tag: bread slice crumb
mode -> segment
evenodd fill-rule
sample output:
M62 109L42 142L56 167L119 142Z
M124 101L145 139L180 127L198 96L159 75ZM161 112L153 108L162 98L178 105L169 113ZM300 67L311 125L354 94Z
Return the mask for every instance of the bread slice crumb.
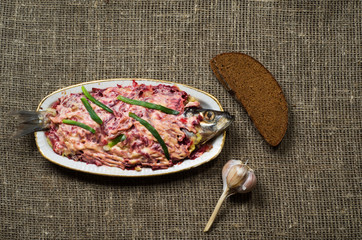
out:
M286 133L288 122L288 109L286 99L280 86L272 75L263 65L253 58L245 54L236 52L219 54L210 61L211 68L217 78L222 84L242 105L252 120L255 126L266 141L272 146L278 146Z

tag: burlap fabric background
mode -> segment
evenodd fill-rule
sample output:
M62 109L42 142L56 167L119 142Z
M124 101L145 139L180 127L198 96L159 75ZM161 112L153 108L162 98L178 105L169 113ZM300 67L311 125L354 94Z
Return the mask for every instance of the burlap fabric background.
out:
M0 239L7 239L270 239L357 239L361 234L361 42L361 1L353 1L161 1L79 1L12 1L0 2L1 135L0 196ZM186 172L160 177L138 179L116 178L89 175L62 168L47 161L38 152L32 135L13 140L8 137L13 132L14 124L3 117L10 109L35 109L42 98L57 89L86 81L120 77L162 79L190 85L208 92L217 97L225 109L237 117L229 130L225 146L221 154L210 163ZM289 105L289 125L287 133L279 148L273 149L265 143L240 105L223 88L210 71L209 60L218 53L240 51L256 58L272 72L284 91ZM246 160L255 169L259 181L256 189L251 194L231 196L223 205L210 232L206 234L202 231L222 191L221 168L231 158Z

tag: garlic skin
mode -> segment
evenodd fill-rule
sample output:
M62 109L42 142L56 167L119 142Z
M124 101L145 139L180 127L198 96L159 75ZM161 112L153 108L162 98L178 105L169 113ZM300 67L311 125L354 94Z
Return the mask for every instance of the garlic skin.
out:
M245 193L249 192L256 186L257 180L253 170L248 166L244 164L239 160L229 160L222 169L223 189L225 191L229 191L228 197L229 196L236 193Z
M256 186L257 180L253 170L249 168L248 175L246 178L245 182L237 189L238 194L239 193L247 193L249 192Z

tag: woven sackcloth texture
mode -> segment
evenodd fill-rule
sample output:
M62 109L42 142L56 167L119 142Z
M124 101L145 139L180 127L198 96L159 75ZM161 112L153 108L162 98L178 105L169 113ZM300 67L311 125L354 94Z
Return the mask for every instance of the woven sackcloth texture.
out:
M81 0L57 1L43 0L0 0L0 7L0 112L1 131L0 136L0 239L358 239L361 235L361 167L362 147L361 54L362 4L360 0L283 1L273 0L207 1L161 0L151 1ZM164 176L145 178L118 178L87 174L60 167L46 160L37 149L33 134L15 140L9 137L15 129L15 122L4 115L12 110L34 110L43 97L58 89L87 81L112 78L145 78L166 80L189 85L203 90L217 97L224 108L237 118L228 130L225 145L220 155L210 162L191 170ZM233 51L247 54L258 60L272 73L285 93L289 109L289 123L287 133L278 148L272 148L263 139L242 107L222 86L211 71L209 60L220 53ZM222 192L221 168L230 159L248 160L258 179L257 187L250 193L231 196L224 203L210 231L204 234L203 230Z

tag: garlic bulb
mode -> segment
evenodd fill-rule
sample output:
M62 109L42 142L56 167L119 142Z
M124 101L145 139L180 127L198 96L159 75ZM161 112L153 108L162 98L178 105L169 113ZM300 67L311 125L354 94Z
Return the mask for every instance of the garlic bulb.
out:
M246 193L251 191L255 187L257 182L256 177L253 170L248 166L244 164L239 160L229 160L224 166L222 170L223 188L223 192L203 232L207 232L210 228L223 202L227 197L237 193Z
M243 163L239 160L229 160L222 169L223 187L224 192L228 187L230 192L229 196L236 193L246 193L251 191L255 187L256 183L256 178L254 172L250 167Z

